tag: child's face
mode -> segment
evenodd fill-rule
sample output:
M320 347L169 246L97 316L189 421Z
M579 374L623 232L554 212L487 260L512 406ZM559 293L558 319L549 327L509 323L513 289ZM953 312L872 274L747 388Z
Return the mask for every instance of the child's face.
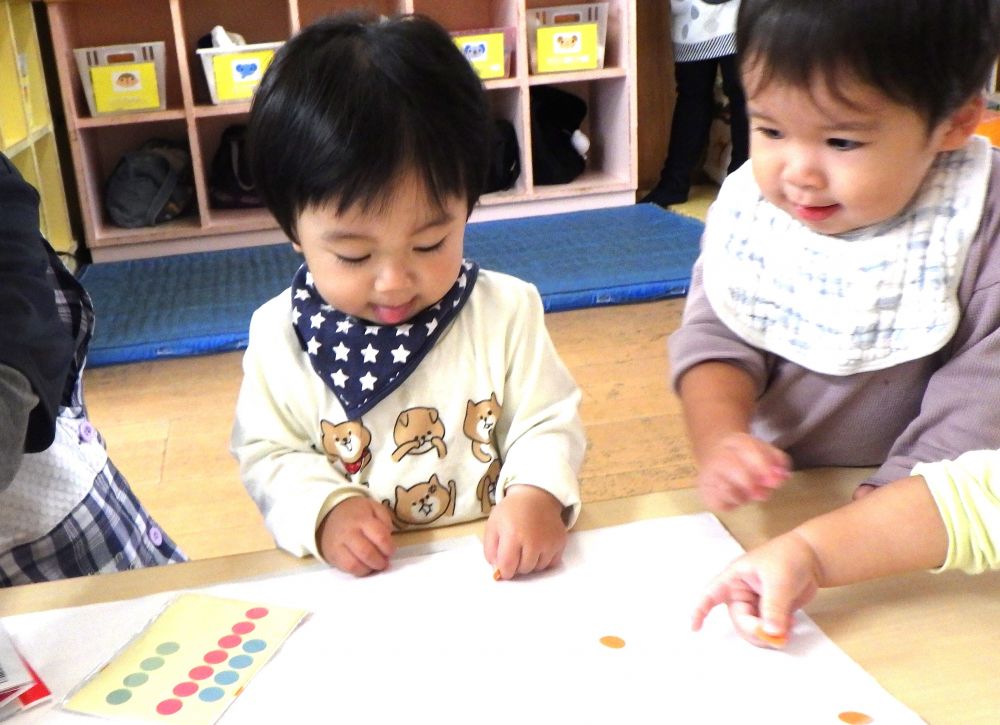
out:
M440 210L429 198L423 185L408 174L398 185L394 195L384 207L368 213L356 206L339 215L334 205L309 208L297 220L298 249L304 255L317 290L326 302L340 311L373 323L393 325L402 323L438 301L456 281L462 261L464 234L467 217L467 201L463 198L449 198Z
M816 81L807 89L787 84L776 78L761 85L759 71L752 63L743 70L751 129L751 158L754 175L766 199L802 222L813 231L828 235L839 234L890 219L902 211L916 192L938 152L960 146L966 139L956 137L952 119L947 119L929 132L924 118L911 108L894 102L872 87L846 78L838 81L838 94L833 94L825 82Z

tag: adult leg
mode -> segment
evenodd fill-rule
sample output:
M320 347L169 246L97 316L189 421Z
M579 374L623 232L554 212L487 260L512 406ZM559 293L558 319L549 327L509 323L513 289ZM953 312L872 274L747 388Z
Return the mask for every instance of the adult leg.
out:
M730 111L730 126L732 149L731 161L728 168L730 174L745 163L749 155L749 127L746 109L746 102L739 76L735 55L719 58L722 79L723 91L729 101Z
M642 203L656 203L662 206L686 201L689 193L692 173L707 144L711 122L714 114L714 87L718 64L716 59L701 61L692 61L675 64L677 95L672 121L667 155L658 184L647 196L642 199Z

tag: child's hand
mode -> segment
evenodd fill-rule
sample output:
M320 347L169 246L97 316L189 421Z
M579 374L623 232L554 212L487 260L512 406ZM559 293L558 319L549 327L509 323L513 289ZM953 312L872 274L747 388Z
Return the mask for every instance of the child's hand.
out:
M733 433L721 439L708 453L700 464L696 485L705 504L711 510L730 510L751 500L762 501L768 499L773 490L781 486L789 477L790 459L784 452L746 433Z
M317 530L317 539L322 556L332 566L357 576L363 576L386 568L396 547L392 539L392 523L390 513L386 507L365 496L354 496L343 501L328 513Z
M759 646L783 646L791 625L792 613L813 599L820 584L819 565L812 547L795 530L771 541L739 558L711 583L696 609L692 621L692 628L699 631L705 618L714 607L725 603L737 632L748 641Z
M484 538L484 551L487 561L498 570L503 579L511 579L517 574L525 574L546 569L559 563L567 540L567 531L562 516L563 506L553 495L532 485L512 485L488 518Z

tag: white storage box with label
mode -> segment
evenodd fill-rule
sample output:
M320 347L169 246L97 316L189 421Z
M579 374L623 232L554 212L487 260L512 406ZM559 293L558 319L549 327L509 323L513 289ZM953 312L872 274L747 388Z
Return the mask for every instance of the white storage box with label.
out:
M203 48L196 51L201 59L213 104L247 101L251 98L275 52L284 42L278 42L251 44L225 48Z
M163 110L165 106L165 86L164 41L127 44L74 49L74 54L89 110L92 116L142 111Z

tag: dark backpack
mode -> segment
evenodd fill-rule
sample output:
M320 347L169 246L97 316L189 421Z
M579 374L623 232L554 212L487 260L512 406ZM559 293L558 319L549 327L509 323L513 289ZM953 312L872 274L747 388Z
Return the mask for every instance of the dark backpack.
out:
M107 182L105 193L105 210L116 225L127 228L151 226L176 218L189 209L194 196L190 154L185 143L156 138L145 141L139 149L125 154L119 161Z
M247 208L264 206L257 192L251 176L245 146L247 128L244 124L229 125L222 134L218 148L213 158L208 187L211 206L217 208Z
M514 185L521 172L519 143L514 127L509 121L502 119L495 119L493 125L492 146L487 177L483 194L487 193L509 189Z
M529 91L530 113L532 140L533 180L536 185L563 184L572 181L584 171L587 162L573 146L572 139L573 132L578 130L587 112L587 103L573 94L551 86L532 86Z

